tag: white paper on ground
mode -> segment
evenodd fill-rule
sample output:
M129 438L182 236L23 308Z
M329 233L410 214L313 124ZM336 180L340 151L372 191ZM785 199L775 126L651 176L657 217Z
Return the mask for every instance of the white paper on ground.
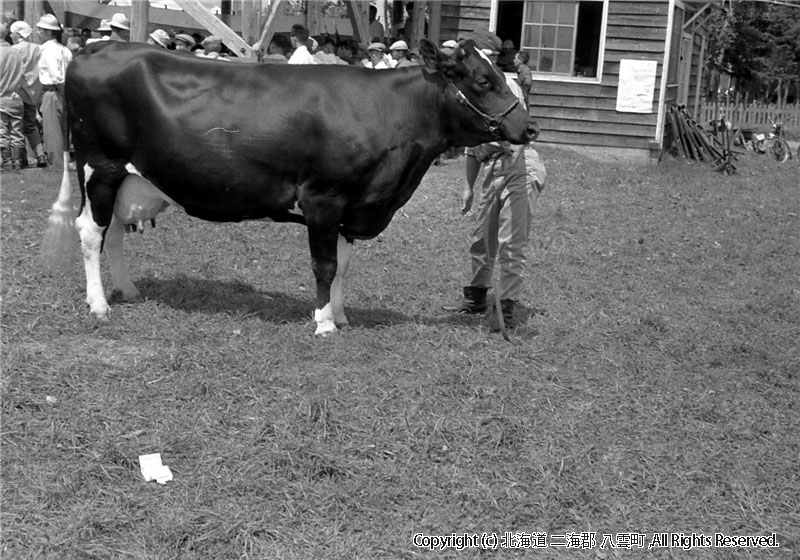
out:
M162 464L160 453L141 455L139 459L141 471L144 478L147 482L154 480L160 484L164 484L174 478L168 466Z

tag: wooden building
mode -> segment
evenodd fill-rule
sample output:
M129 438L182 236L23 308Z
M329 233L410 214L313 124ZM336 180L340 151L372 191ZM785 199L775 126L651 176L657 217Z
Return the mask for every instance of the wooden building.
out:
M512 40L516 49L528 52L534 80L531 96L531 111L542 129L540 141L555 143L635 150L655 155L660 151L668 110L674 104L686 105L691 114L699 106L707 35L705 23L713 8L710 2L685 2L681 0L444 0L438 8L438 21L432 21L432 34L440 41L465 37L478 28L486 26L504 40Z

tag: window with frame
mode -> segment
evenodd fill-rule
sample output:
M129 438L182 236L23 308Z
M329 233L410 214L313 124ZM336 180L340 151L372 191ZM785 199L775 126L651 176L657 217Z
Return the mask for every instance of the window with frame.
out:
M606 0L545 0L541 1L526 2L522 34L522 47L528 54L530 58L528 65L534 73L557 76L596 78L601 61L603 17Z

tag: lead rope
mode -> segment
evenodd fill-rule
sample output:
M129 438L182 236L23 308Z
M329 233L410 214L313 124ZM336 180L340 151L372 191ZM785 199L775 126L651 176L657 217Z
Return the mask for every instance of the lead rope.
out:
M508 333L503 316L500 295L500 282L499 278L495 278L494 272L495 268L493 265L492 286L494 294L494 299L495 311L497 314L500 331L504 339L509 343L514 344ZM489 221L485 219L484 226L484 245L488 252L489 245L489 238L490 234L489 229ZM498 154L495 159L493 166L497 164L497 159L503 154ZM493 198L499 193L493 192L491 197ZM492 186L493 190L497 190L498 186Z

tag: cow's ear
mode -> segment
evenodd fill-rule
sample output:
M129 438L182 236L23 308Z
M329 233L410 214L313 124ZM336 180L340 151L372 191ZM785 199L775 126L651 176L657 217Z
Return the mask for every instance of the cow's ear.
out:
M435 71L440 71L446 74L452 73L457 64L453 57L448 56L442 52L434 43L424 37L420 43L420 53L426 67Z

